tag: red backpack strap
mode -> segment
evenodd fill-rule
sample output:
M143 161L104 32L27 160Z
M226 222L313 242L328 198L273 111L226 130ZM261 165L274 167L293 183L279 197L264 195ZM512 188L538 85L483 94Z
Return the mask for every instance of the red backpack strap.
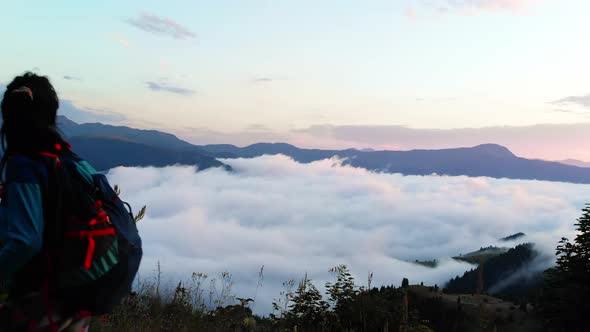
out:
M39 154L46 157L52 158L56 160L59 165L60 161L60 156L65 152L71 152L71 146L69 143L65 142L63 143L65 144L55 143L50 149L46 149L49 151L39 151L38 154Z

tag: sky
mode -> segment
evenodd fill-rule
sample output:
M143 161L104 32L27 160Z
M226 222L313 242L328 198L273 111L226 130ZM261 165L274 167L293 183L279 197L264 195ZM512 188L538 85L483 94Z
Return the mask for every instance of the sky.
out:
M438 176L406 176L373 172L344 165L337 159L327 159L302 165L285 156L264 156L259 158L223 160L236 171L230 173L217 168L196 172L194 167L136 168L118 167L107 173L110 183L120 185L122 198L128 201L135 211L147 204L147 215L138 225L144 244L144 254L139 281L153 280L157 263L161 264L162 278L169 287L190 278L193 272L204 273L215 279L224 270L233 274L234 296L255 298L254 311L268 314L273 299L278 298L282 282L290 279L301 280L306 273L321 290L327 281L333 281L328 269L346 263L359 285L366 285L368 273L373 272L373 286L399 284L405 276L412 284L441 285L473 267L449 258L491 245L511 247L522 242L533 242L540 255L523 269L523 273L543 270L553 264L556 244L563 237L574 238L574 225L590 192L590 186L566 183L502 179ZM527 236L513 243L502 243L497 239L523 231ZM416 260L437 259L441 264L434 269L412 264ZM258 287L258 272L264 266L263 287Z
M81 122L97 121L172 132L196 144L223 141L243 146L260 139L288 141L306 147L332 147L416 148L422 145L397 141L386 135L368 140L363 135L341 138L315 134L318 128L355 128L372 134L374 127L418 130L444 130L452 137L457 131L472 128L529 128L539 124L564 126L590 124L590 45L585 41L590 31L590 2L582 0L387 0L360 1L346 0L299 1L251 0L188 1L106 1L84 2L11 1L3 4L0 34L3 44L0 83L6 84L16 75L29 70L51 77L63 101L85 114ZM543 148L556 138L515 147L520 155L549 159L575 158L590 161L590 150L585 142L567 143L548 149ZM445 146L473 144L469 138ZM426 141L437 143L436 136L427 136ZM492 137L505 137L500 129Z

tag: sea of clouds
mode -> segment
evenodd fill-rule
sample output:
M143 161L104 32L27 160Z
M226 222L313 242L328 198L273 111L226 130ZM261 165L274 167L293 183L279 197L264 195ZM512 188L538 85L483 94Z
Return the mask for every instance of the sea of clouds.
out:
M441 284L473 267L448 258L490 245L512 246L524 241L535 242L538 250L552 258L556 243L563 236L573 237L574 223L585 203L590 200L590 186L564 183L483 178L436 176L408 176L376 173L343 165L336 158L305 164L298 163L287 157L279 156L223 160L234 168L235 172L212 169L196 172L196 168L179 166L160 168L115 168L108 172L109 182L122 186L122 196L136 208L147 204L147 216L139 223L145 254L140 274L144 278L153 274L158 261L161 265L162 279L171 282L189 278L193 271L213 276L222 271L231 271L235 283L233 291L237 296L255 298L254 311L261 313L270 312L272 299L279 297L282 282L292 278L301 279L306 272L318 287L334 279L327 270L339 264L348 264L359 285L366 285L368 273L373 272L372 285L399 285L404 276L412 283ZM525 232L527 237L515 243L500 243L497 239L517 232ZM437 259L442 263L434 269L410 263L411 261ZM551 259L539 259L533 269L544 269L552 263ZM258 286L258 273L264 265L262 287Z

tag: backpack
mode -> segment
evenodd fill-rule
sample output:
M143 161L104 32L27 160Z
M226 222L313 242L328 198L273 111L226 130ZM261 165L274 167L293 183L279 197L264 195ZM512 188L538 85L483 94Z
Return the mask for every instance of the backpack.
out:
M119 198L104 174L92 174L90 179L79 171L80 158L71 151L69 144L62 148L61 144L55 144L55 150L39 152L47 166L47 182L42 191L46 224L44 238L44 257L49 290L58 299L62 301L67 311L74 312L86 312L96 316L109 313L129 295L143 255L142 244L130 206Z

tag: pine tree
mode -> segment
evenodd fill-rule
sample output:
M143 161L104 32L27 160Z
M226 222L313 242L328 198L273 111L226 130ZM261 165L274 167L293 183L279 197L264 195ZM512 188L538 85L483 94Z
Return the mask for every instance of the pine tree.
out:
M354 279L351 275L346 265L340 265L329 270L331 272L335 274L336 278L336 282L333 284L329 282L325 284L327 295L329 296L329 300L339 321L342 326L349 328L351 327L352 311L352 303L358 292L354 282Z
M556 249L557 260L555 268L550 269L545 272L545 285L544 292L540 302L540 309L549 324L559 329L564 329L570 331L582 331L585 327L590 326L590 318L588 314L590 309L590 205L586 204L581 217L575 223L577 234L572 243L566 238L561 239Z
M590 259L590 205L583 209L584 213L582 217L578 219L578 221L575 225L577 229L578 233L574 240L573 253L575 263L573 265L574 271L572 271L577 277L584 278L578 280L584 280L588 283L590 283Z

